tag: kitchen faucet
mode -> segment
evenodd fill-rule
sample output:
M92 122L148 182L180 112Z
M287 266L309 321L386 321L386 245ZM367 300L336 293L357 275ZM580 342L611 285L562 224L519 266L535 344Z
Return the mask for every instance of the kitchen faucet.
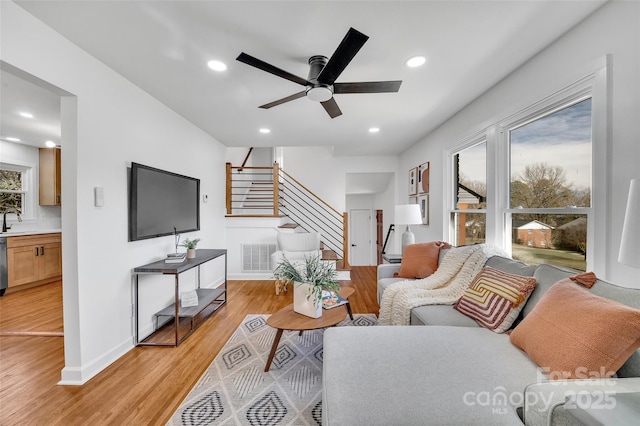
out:
M6 218L7 213L14 212L17 216L19 222L23 222L19 211L15 209L6 209L3 214L2 233L4 233L11 229L11 225L7 227Z

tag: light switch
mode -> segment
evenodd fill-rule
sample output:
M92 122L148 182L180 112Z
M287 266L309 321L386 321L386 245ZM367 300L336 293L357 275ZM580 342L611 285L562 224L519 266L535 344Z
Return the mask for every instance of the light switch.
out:
M94 205L97 207L103 207L104 205L104 188L102 187L94 187Z

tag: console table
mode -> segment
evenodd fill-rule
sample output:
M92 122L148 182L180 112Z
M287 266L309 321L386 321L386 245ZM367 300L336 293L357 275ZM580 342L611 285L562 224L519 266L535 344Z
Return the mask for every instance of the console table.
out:
M134 268L135 282L135 342L137 346L172 346L176 347L194 331L200 325L195 322L196 317L202 313L207 307L213 306L212 310L207 314L207 318L227 301L227 249L197 249L195 258L186 260L181 263L166 263L162 260ZM175 292L174 303L161 310L154 315L156 319L153 333L141 340L139 334L138 301L139 276L145 274L175 275ZM223 285L214 289L200 288L200 265L215 259L224 255L225 271ZM198 305L190 307L180 307L179 274L197 267L197 283ZM174 318L173 342L167 342L153 341L164 327L157 327L159 317L168 317L167 323ZM180 320L190 320L190 328L184 335L180 337Z

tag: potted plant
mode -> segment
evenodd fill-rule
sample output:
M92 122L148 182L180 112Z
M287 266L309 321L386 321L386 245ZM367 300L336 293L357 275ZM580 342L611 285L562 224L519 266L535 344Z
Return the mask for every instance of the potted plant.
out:
M200 238L198 238L191 240L187 238L179 245L186 248L187 248L187 253L186 257L190 259L195 258L196 256L196 247L200 240Z
M340 288L337 279L337 272L333 264L329 262L322 261L319 256L315 256L305 257L304 261L289 261L285 256L282 261L278 264L274 270L274 277L278 279L292 281L294 284L294 311L313 318L319 318L322 314L322 290L338 292Z

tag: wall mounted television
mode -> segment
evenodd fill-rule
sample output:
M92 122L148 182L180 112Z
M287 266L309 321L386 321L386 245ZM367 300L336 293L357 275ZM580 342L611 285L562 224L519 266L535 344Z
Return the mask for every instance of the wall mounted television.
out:
M129 212L129 241L141 240L184 232L196 231L200 229L200 180L186 176L132 162L130 171Z

